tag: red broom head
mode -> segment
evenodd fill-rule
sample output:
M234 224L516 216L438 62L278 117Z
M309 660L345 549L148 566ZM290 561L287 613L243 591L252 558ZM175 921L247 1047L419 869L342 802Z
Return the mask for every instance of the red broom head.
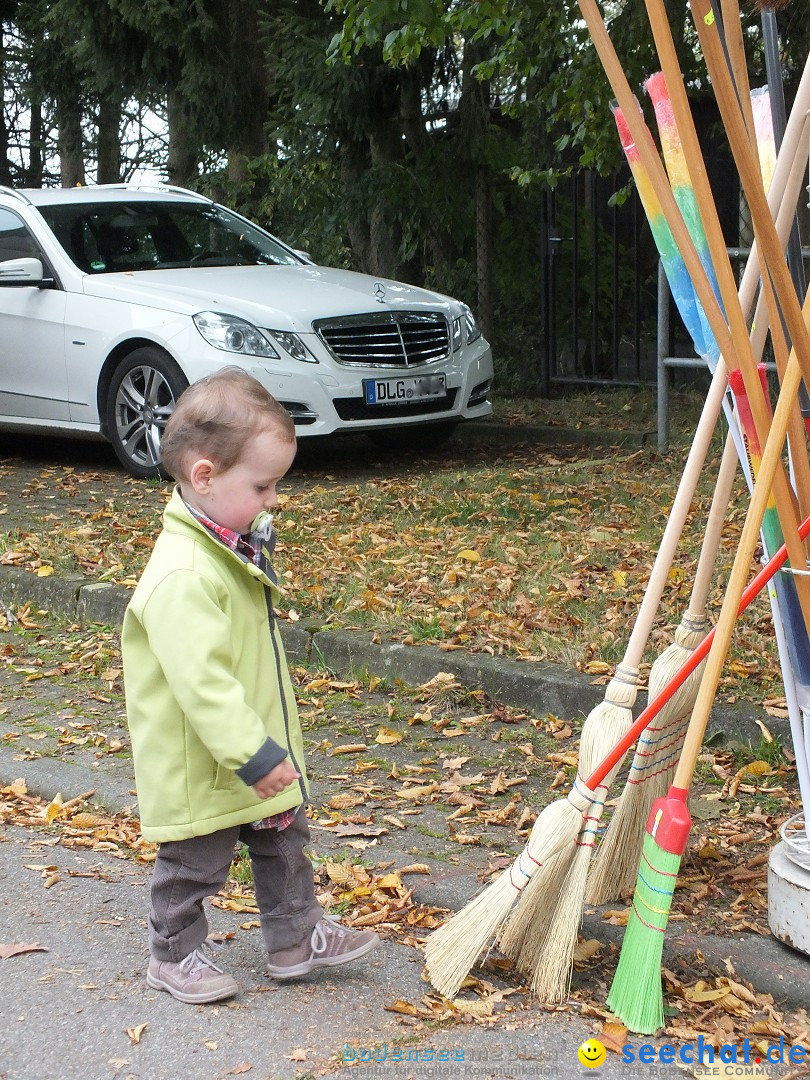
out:
M646 832L661 849L673 855L682 856L686 848L691 827L691 819L687 804L688 790L671 786L666 797L656 800L653 804L647 821Z
M790 0L759 0L754 5L754 10L757 11L768 11L766 10L777 11L782 10L788 6Z

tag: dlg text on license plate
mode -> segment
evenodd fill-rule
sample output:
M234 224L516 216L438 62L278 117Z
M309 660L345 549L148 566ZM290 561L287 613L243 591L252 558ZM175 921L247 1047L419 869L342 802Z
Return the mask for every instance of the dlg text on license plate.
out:
M446 392L445 375L437 375L403 378L375 379L363 380L364 396L367 405L393 405L443 397Z

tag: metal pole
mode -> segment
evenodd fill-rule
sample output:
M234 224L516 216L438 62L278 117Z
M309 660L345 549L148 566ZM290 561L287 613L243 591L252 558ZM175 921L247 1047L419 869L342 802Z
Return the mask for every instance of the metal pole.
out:
M669 323L669 289L662 263L659 259L657 281L657 445L660 453L667 453L669 446L670 421L669 412L669 374L666 362L669 345L670 328Z

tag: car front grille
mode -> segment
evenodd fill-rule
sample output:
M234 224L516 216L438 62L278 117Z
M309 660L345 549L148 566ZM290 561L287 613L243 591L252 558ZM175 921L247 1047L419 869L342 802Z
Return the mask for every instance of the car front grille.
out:
M316 321L313 327L339 364L369 367L410 367L434 362L449 356L450 336L447 320L442 314L433 312L383 312Z

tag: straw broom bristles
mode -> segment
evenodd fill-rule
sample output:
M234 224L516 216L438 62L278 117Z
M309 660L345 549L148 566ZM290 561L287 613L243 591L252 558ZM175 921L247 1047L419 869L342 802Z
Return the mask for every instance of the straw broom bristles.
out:
M541 1001L552 1004L565 1000L570 986L574 955L583 913L582 898L584 894L599 817L589 816L576 844L575 855L564 881L557 910L548 926L545 943L539 950L534 968L531 986L534 993ZM607 792L607 787L600 787L600 814Z
M535 966L539 944L543 939L546 924L562 901L560 892L577 852L573 836L571 845L563 849L555 859L544 867L534 888L529 888L511 918L509 926L498 943L521 971L532 972ZM581 736L578 769L580 775L589 776L632 725L632 706L635 700L638 673L619 665L607 688L605 699L592 709L584 723ZM619 761L596 792L585 818L586 824L593 818L598 822L604 803L604 794L621 766ZM550 896L558 896L558 902L552 905L549 901Z
M570 792L544 809L536 820L528 841L518 858L464 908L430 936L425 947L426 970L432 984L446 997L454 996L481 953L492 939L534 871L556 853L574 841L580 830L582 819L593 801L594 792L578 777Z
M571 859L569 850L565 849L552 857L533 875L505 924L498 938L499 949L507 957L513 960L517 969L531 976L540 949L545 940L546 929L559 906L560 896Z

